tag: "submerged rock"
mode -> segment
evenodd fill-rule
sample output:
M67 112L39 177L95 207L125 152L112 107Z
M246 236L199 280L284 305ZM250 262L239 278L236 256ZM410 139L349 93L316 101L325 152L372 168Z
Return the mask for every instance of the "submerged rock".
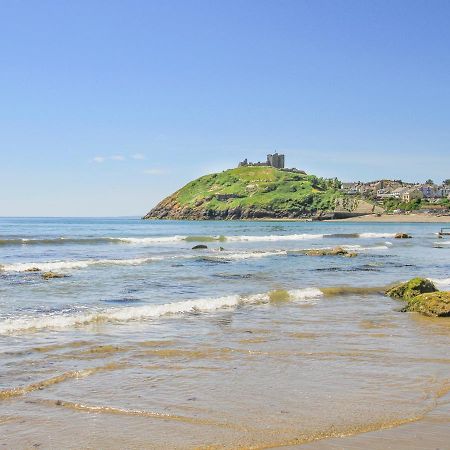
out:
M66 275L58 273L53 272L49 271L51 272L46 272L41 275L43 279L48 280L46 279L58 278L62 278L66 277Z
M390 297L401 300L409 301L420 294L436 292L438 290L435 286L430 280L423 278L416 277L412 279L407 282L399 284L387 290L385 294Z
M206 249L208 248L207 245L201 244L197 244L199 245L194 245L196 246L192 247L192 250L202 249Z
M25 272L39 272L42 270L37 267L32 267L27 269L26 268Z
M412 238L412 236L406 233L396 233L394 237L394 238L399 239L403 239Z
M407 311L413 311L418 312L428 316L446 317L450 316L450 292L440 291L435 292L427 293L418 295L408 302Z
M308 250L304 253L309 256L338 256L353 257L357 256L357 253L347 251L341 247L334 247L336 248L322 249L314 249Z

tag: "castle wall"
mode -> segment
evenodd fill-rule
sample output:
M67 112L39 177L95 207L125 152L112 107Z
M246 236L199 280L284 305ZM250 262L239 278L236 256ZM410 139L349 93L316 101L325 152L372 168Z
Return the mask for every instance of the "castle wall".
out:
M238 167L247 166L269 166L280 169L284 169L285 165L285 155L276 153L272 154L268 154L267 157L267 161L265 162L258 162L256 163L248 162L247 158L240 162L239 161Z

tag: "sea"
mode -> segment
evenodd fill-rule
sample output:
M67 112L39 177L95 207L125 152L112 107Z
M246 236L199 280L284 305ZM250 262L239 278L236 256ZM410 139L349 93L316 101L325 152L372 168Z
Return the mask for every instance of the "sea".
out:
M388 286L418 276L430 278L440 289L450 289L450 237L438 238L439 229L446 224L270 221L150 221L135 218L0 218L0 443L6 448L261 448L296 447L316 449L357 448L450 448L450 318L434 318L401 311L404 304L383 295ZM338 247L358 254L354 257L305 255L307 250ZM397 232L409 233L412 239L394 239ZM45 278L48 271L59 277Z

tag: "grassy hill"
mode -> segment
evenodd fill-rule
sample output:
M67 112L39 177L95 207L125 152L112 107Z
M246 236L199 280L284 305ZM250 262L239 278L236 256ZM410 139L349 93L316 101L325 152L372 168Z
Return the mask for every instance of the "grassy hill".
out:
M306 217L333 210L336 198L341 197L338 179L324 179L311 175L284 171L270 167L253 167L249 166L227 170L221 173L207 175L192 181L176 192L162 201L143 218L192 219L230 219L253 218L285 218Z

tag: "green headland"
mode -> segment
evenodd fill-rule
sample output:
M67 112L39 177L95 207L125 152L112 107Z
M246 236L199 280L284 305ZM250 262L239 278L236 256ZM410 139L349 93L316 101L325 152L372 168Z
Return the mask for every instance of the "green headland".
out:
M338 214L358 215L372 213L376 207L372 204L348 197L340 191L341 183L336 179L327 179L307 174L298 170L281 169L269 166L253 166L249 165L203 176L189 183L163 200L146 215L144 219L189 219L193 220L226 219L289 218L330 218Z

